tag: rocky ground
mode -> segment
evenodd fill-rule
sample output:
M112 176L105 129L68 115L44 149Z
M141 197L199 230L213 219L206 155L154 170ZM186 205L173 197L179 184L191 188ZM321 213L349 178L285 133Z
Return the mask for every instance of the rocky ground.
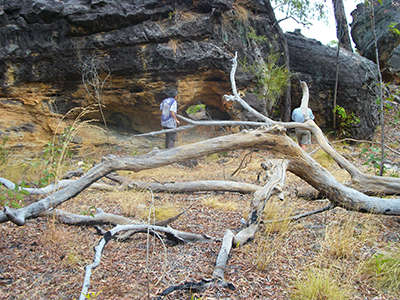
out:
M235 291L214 286L200 293L175 292L164 299L372 299L400 299L399 289L381 288L372 273L368 271L368 262L374 254L400 252L400 223L398 217L378 216L345 211L339 207L329 211L291 222L276 223L264 226L252 242L238 249L233 249L226 271L226 280L234 285ZM90 227L64 225L51 218L39 218L30 221L21 228L9 223L0 224L0 299L77 299L81 290L85 266L93 260L93 248L100 238L95 229ZM218 242L171 245L156 237L147 238L145 234L138 234L126 242L111 241L104 250L101 262L92 276L89 299L146 299L155 297L168 287L190 281L197 281L211 276L220 246ZM221 239L226 229L237 230L241 225L240 220L247 216L251 195L206 192L185 194L153 193L145 190L125 191L103 191L89 189L59 207L79 214L91 214L96 207L108 212L122 215L138 220L162 220L185 210L184 214L169 226L180 230L206 234ZM236 151L211 155L198 160L195 166L177 164L138 173L128 172L118 173L131 179L160 182L205 179L228 179L255 183L260 170L260 164L268 154L263 152ZM311 200L315 195L314 189L292 174L288 174L284 201L272 199L265 213L265 219L276 219L309 211L325 206L329 203L323 199ZM368 153L374 154L369 143L343 143L333 143L337 149L366 172L376 172ZM313 156L337 178L342 181L349 180L348 175L313 145ZM385 131L390 146L395 150L399 148L398 124L392 115ZM134 155L140 150L132 148L133 142L127 139L122 146L113 150L121 154ZM322 285L325 291L313 298L303 290ZM153 138L142 142L147 147L162 146L162 138ZM179 136L178 143L196 139L196 135ZM394 164L398 163L398 155L388 151L388 159ZM245 162L238 175L231 176L244 158ZM390 175L399 176L399 172L392 169ZM87 166L88 157L81 157Z

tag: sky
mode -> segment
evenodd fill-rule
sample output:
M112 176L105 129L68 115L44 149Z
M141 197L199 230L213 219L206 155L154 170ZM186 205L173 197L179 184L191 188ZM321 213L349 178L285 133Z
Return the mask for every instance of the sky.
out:
M318 40L325 45L334 40L337 40L336 35L336 25L333 10L333 5L331 0L325 0L328 6L328 10L329 14L326 21L318 21L310 20L314 24L307 28L306 28L291 19L287 20L281 22L280 25L283 31L293 31L298 28L300 28L301 32L304 36ZM352 21L351 12L355 9L358 3L362 3L364 0L343 0L345 8L346 16L349 25ZM279 13L275 11L277 19L280 19ZM350 27L349 30L350 33Z

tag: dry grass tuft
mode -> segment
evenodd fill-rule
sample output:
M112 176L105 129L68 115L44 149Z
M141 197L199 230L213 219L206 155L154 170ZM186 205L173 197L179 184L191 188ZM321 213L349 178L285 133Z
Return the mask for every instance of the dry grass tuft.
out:
M200 14L197 14L192 11L177 10L175 13L176 17L177 20L181 21L190 22L188 21L193 21Z
M168 47L170 47L173 51L174 55L176 55L179 48L180 42L179 40L175 39L170 39L168 42Z
M330 168L334 165L336 165L336 163L330 155L329 155L324 151L320 149L314 155L313 153L313 158L322 166L325 168L329 169Z
M286 207L285 203L273 197L267 204L264 210L263 218L266 222L264 231L266 235L273 233L278 233L284 235L289 231L291 223L289 218L292 213L293 208L289 207ZM274 220L277 221L279 222L274 222Z
M234 14L242 23L247 23L247 22L249 18L249 10L244 7L245 6L240 5L240 3L236 2L233 4L233 8Z
M238 210L238 206L237 202L231 201L221 201L216 197L210 197L203 200L202 201L202 202L205 206L220 210L231 211L236 211Z
M339 224L337 223L331 224L326 228L325 237L322 246L326 253L335 258L348 258L352 257L357 248L359 244L359 240L357 239L356 234L355 223L351 222L346 222L343 224Z
M164 203L160 206L156 206L154 209L154 214L156 221L160 221L168 219L173 217L177 215L181 212L179 207L175 206L174 204L170 203L166 202L168 203Z
M349 299L351 292L343 286L339 286L338 281L334 273L329 270L325 269L317 269L313 268L306 271L304 276L296 281L294 284L294 290L291 296L291 299L298 300L342 300Z
M147 209L147 205L151 200L151 194L147 191L139 191L131 190L129 191L118 191L112 192L107 194L108 201L118 204L120 206L122 214L126 216L131 217L145 218Z
M351 213L348 213L343 216L343 222L333 222L327 226L324 239L322 242L322 255L329 255L333 258L341 259L342 258L351 258L365 246L371 246L375 244L379 234L379 225L375 219L369 215L364 216L357 220L355 215Z

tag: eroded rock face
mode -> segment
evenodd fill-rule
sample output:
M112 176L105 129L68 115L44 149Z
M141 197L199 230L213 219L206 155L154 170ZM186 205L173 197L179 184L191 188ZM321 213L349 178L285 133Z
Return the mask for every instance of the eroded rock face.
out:
M378 1L375 1L374 8L376 33L377 39L379 58L385 80L396 80L400 83L400 35L394 33L390 28L391 25L400 30L400 0L383 0L381 5ZM353 21L351 24L351 34L353 39L360 54L376 62L374 38L371 25L371 8L362 4L358 4L357 9L352 12Z
M259 103L252 92L256 81L254 73L249 72L243 67L261 63L272 53L283 53L283 47L269 1L263 0L236 1L230 0L198 0L194 1L178 0L24 0L16 1L0 0L0 115L0 135L9 137L13 147L35 147L47 143L54 134L62 132L68 122L60 122L61 117L72 120L79 112L78 108L85 108L84 119L102 119L99 110L93 112L88 110L89 105L98 105L97 101L89 96L82 82L82 70L88 61L95 61L101 79L107 78L101 90L101 103L108 127L127 132L145 132L159 129L159 103L171 87L177 87L180 113L192 104L203 103L207 105L207 111L216 116L229 116L236 118L244 115L223 102L223 94L231 94L230 73L232 56L238 51L239 67L235 77L238 89L247 92L246 98L264 113L269 105ZM310 103L320 125L329 127L331 123L329 105L334 86L333 55L328 51L328 64L323 56L322 44L317 47L311 42L299 40L291 46L291 67L310 83L312 96ZM359 104L362 122L355 136L362 138L370 136L376 124L374 104L366 87L369 81L364 63L359 58L347 55L342 69L348 75L340 75L338 104L350 109L353 102ZM79 132L78 142L94 144L109 143L105 134L90 130ZM356 76L345 68L352 64L361 66L356 69ZM301 98L294 88L293 108ZM285 60L281 56L276 64L282 65ZM72 113L66 113L75 108Z
M75 107L86 107L95 101L88 96L81 80L82 64L94 56L100 64L107 67L111 75L104 84L101 100L108 126L132 132L159 129L159 104L170 87L178 87L179 107L181 111L193 103L201 102L216 110L225 110L222 96L230 92L229 74L233 52L238 51L241 60L251 64L272 52L281 52L282 47L277 38L277 34L267 13L268 5L262 1L248 1L244 4L234 4L234 0L193 1L125 0L25 0L21 1L0 1L0 112L2 116L0 123L1 132L8 135L20 145L41 144L54 133L61 115ZM251 76L238 72L237 81L239 87L248 84ZM92 113L86 117L100 119L100 115ZM264 36L262 42L254 41L256 36ZM99 70L102 79L107 74Z
M299 79L307 82L309 86L310 96L309 106L316 115L316 122L320 127L325 129L332 128L333 120L333 105L334 91L336 76L336 49L322 45L321 43L315 40L306 38L299 33L286 33L290 54L291 68L292 72L297 73L297 80L292 80L293 87L292 92L293 96L292 101L294 106L299 106L301 98L301 89L299 85ZM375 100L375 81L377 77L377 67L373 62L357 54L341 49L339 57L339 67L337 104L345 109L347 113L353 112L360 119L360 123L354 125L351 131L353 135L359 138L366 139L371 138L378 123L378 107Z

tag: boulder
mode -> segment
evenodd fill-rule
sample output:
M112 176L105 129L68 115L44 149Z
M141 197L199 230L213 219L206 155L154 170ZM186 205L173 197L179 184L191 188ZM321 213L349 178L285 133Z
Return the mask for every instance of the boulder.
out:
M400 35L395 33L391 28L391 26L400 31L400 0L383 0L382 2L374 1L375 24L377 41L379 58L383 76L386 81L390 81L395 80L400 83ZM358 5L356 9L351 14L353 18L351 25L351 34L356 47L360 54L376 62L376 56L374 38L371 25L371 8L362 3Z
M299 80L305 81L309 86L310 98L309 105L316 117L315 121L322 128L329 130L333 124L333 103L336 74L337 49L323 45L318 41L304 37L301 33L297 32L286 33L289 50L291 71L295 74L292 81L292 103L293 107L299 106L302 95ZM371 138L378 123L378 107L376 103L376 80L378 72L375 64L371 61L355 53L350 52L344 49L340 49L339 58L339 72L338 81L337 104L345 109L347 113L354 113L361 121L357 124L352 125L351 131L353 136L362 139L367 139Z

